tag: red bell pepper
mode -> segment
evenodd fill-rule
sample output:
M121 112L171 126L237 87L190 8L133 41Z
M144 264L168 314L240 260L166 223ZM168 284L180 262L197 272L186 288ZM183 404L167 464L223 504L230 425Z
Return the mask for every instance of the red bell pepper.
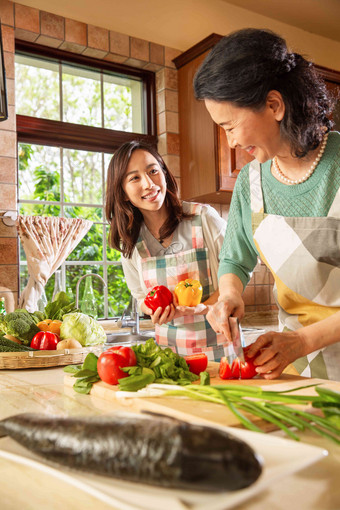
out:
M160 307L164 309L173 302L173 296L170 290L166 287L162 285L158 285L160 286L156 286L149 292L144 300L145 305L149 308L155 311Z
M56 350L57 345L60 339L58 335L54 333L46 331L40 331L32 338L30 346L31 348L43 350Z
M206 370L208 362L208 359L205 353L196 353L198 354L189 355L184 358L189 367L190 372L191 372L197 375Z
M122 367L132 366L136 366L136 357L134 352L131 348L124 346L115 346L100 354L97 363L97 369L100 379L109 384L114 385L118 384L118 380L129 376L129 374L121 370Z

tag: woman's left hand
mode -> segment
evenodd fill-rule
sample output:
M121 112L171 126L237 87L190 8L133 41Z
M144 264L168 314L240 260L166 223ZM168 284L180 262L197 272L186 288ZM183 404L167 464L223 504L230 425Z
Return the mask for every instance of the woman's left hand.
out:
M257 339L247 350L247 356L254 359L254 363L257 373L266 379L273 379L278 378L286 367L297 359L305 355L304 344L301 336L298 331L290 332L275 332L271 331L260 336Z
M157 324L162 325L168 322L172 321L175 316L175 312L176 312L175 308L173 304L167 306L163 309L162 307L158 307L151 315L151 319L153 324Z

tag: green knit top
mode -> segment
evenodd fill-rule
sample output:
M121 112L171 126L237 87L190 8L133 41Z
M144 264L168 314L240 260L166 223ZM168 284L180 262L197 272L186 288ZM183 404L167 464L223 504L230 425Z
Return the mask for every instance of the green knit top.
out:
M330 132L323 156L311 177L301 184L293 185L287 185L280 182L271 174L271 159L261 165L261 178L264 208L264 213L292 217L323 217L327 215L340 185L340 132ZM220 261L218 273L218 278L227 273L232 273L238 276L245 287L250 279L251 273L255 266L259 255L254 243L251 222L250 190L249 181L249 163L241 171L237 179L233 193L228 220L226 233L220 254Z

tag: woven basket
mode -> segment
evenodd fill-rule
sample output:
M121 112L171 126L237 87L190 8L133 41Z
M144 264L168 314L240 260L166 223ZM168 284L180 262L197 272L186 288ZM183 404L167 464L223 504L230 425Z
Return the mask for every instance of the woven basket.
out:
M79 349L49 350L18 352L8 352L0 353L0 369L22 369L37 368L61 366L73 364L82 364L88 353L92 352L97 355L104 351L103 345L97 345L92 347L86 347Z

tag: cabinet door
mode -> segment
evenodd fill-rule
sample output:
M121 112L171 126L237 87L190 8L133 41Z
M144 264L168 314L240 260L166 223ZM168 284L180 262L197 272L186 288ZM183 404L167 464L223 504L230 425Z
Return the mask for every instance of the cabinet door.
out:
M205 106L204 101L195 100L193 89L193 78L198 68L208 54L208 50L178 69L179 107L180 135L181 175L181 197L185 200L195 200L203 202L217 202L225 203L230 201L231 196L239 170L252 159L249 154L240 149L232 149L228 146L225 131L213 122Z

